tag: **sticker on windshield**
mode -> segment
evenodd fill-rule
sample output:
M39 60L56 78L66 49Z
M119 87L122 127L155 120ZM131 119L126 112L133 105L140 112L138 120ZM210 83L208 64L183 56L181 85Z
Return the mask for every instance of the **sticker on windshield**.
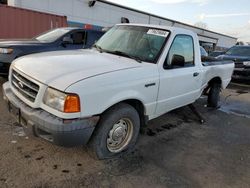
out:
M159 36L166 37L169 35L169 32L164 30L153 29L149 29L147 33L148 34L155 35Z

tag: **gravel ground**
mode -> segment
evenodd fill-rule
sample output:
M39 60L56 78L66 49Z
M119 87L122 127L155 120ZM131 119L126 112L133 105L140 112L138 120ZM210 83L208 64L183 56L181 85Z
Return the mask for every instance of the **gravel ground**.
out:
M140 135L138 143L134 152L126 156L110 160L98 161L91 158L88 154L87 149L83 147L69 148L58 147L43 140L24 133L22 128L16 126L4 106L1 91L0 96L0 187L80 187L141 187L145 188L150 187L219 187L240 187L245 188L250 186L250 88L232 87L222 92L221 109L215 110L205 107L206 99L201 97L195 104L206 120L205 124L201 125L188 107L181 108L167 114L150 122L145 133ZM0 85L5 81L0 78Z

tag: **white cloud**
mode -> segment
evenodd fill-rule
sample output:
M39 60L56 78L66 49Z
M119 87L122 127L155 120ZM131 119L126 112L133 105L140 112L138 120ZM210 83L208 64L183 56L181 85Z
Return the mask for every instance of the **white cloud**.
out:
M215 31L216 29L219 32L224 33L228 35L233 36L237 38L238 38L239 41L250 42L250 36L249 32L250 28L250 23L248 23L243 26L239 27L237 27L229 26L229 27L221 29L218 30L219 29L214 28ZM250 22L250 20L248 21Z
M202 20L206 18L219 18L232 17L247 16L249 16L250 14L250 13L236 13L220 14L203 14L205 13L199 15L199 19Z
M195 3L201 5L207 4L209 1L213 1L211 0L145 0L141 2L149 3L148 2L152 3L163 4L173 4L188 3ZM118 4L128 4L129 1L130 3L134 1L132 0L107 0Z
M150 1L161 4L172 4L187 3L195 3L200 5L204 5L208 3L209 0L190 0L192 1L188 0L150 0Z
M209 0L193 0L193 3L198 3L200 5L198 6L203 6L208 4L209 2Z
M206 16L205 14L201 14L198 16L199 20L204 20Z
M165 4L176 4L185 2L188 0L150 0L156 3Z
M229 14L217 14L205 15L205 17L212 18L225 17L229 17L242 16L246 16L250 15L250 13L231 13Z
M118 4L124 4L122 5L127 4L127 0L108 0L108 1Z

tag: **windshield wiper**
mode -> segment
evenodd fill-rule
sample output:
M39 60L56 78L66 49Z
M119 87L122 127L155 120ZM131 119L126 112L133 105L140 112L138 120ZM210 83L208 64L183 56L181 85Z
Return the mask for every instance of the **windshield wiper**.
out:
M108 51L108 53L110 53L122 56L127 57L133 59L138 62L141 63L143 62L138 58L130 55L124 52L120 51L116 51L118 50L114 51Z
M101 53L104 51L99 45L95 44L92 46L94 47Z

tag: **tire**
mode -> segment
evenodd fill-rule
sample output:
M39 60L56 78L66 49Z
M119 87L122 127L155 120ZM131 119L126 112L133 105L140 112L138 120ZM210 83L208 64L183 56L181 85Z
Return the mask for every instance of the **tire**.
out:
M217 83L212 83L212 84L209 91L208 98L207 102L209 107L217 108L220 100L220 96L221 84Z
M116 156L120 156L122 154L127 153L133 150L137 140L140 128L140 120L139 115L135 108L130 105L124 103L120 103L107 111L102 115L100 121L97 126L95 131L93 134L89 143L89 150L94 157L100 159L104 159L111 158Z

